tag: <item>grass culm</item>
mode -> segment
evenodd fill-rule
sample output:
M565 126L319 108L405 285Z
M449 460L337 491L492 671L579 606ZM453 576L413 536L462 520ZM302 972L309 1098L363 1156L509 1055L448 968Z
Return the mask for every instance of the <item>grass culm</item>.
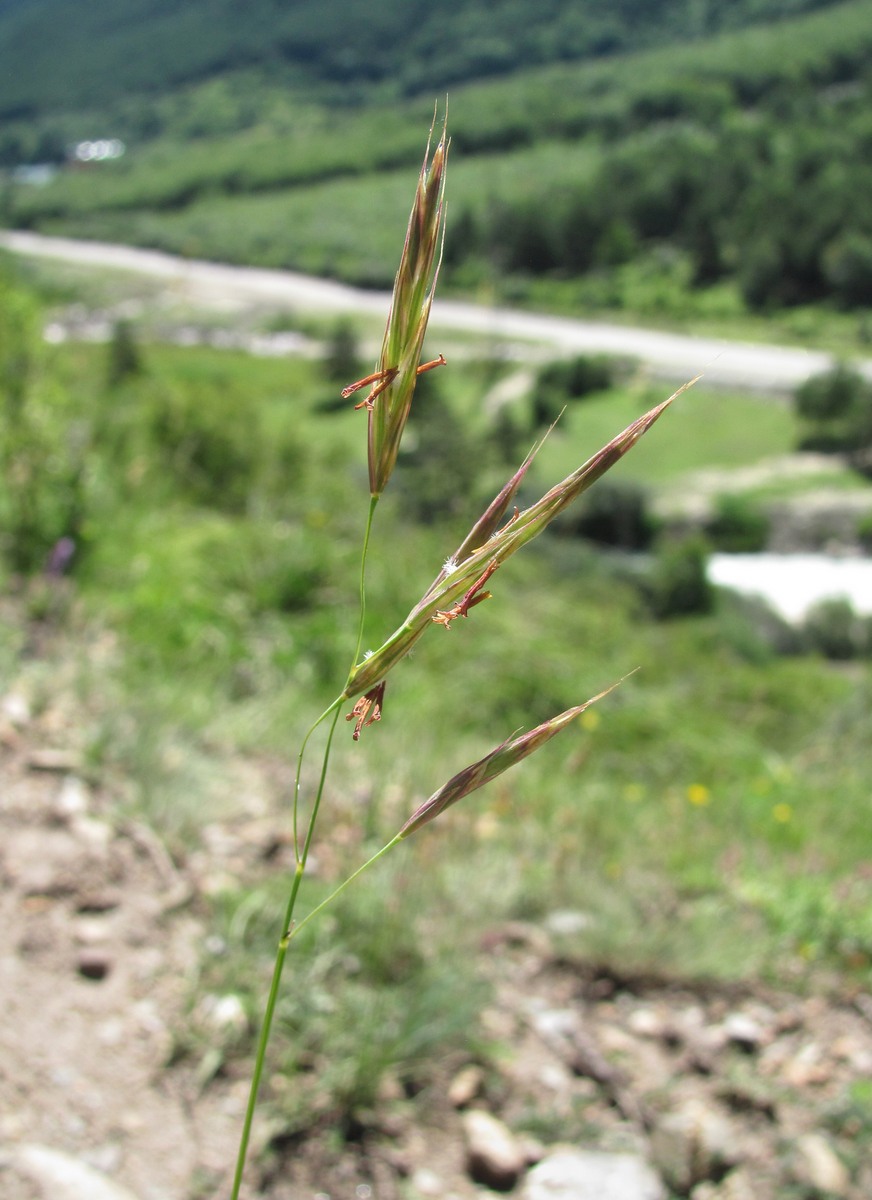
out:
M534 448L489 504L457 548L446 555L431 584L411 608L403 623L374 650L365 652L367 563L378 503L393 473L420 375L447 366L444 356L422 362L423 347L440 264L444 230L448 143L446 123L434 149L432 130L416 189L380 355L374 370L342 391L349 402L364 393L355 405L366 419L369 496L362 542L356 648L343 688L306 733L298 755L291 813L295 859L266 1007L261 1025L231 1197L239 1199L253 1122L288 951L300 931L370 866L471 792L487 784L578 720L594 702L604 697L616 684L523 732L515 731L483 757L463 768L414 809L394 835L299 921L295 915L328 776L331 750L344 708L355 742L383 717L388 676L426 634L454 637L459 655L470 656L469 641L453 629L482 619L481 607L501 581L499 570L512 555L534 539L579 496L626 454L669 406L674 395L635 420L594 455L524 509L514 505L538 447ZM323 725L328 729L312 798L304 797L303 765L313 734Z

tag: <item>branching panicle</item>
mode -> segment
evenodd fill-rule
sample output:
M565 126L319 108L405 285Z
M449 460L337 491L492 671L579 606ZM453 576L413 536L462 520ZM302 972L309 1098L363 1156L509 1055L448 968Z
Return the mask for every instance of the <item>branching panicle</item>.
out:
M366 612L366 564L375 508L394 468L419 374L446 365L444 356L420 363L442 252L447 135L444 123L440 139L431 156L432 128L416 190L377 368L342 391L344 399L368 387L367 396L354 407L366 410L370 499L361 558L357 641L345 688L308 731L298 754L293 799L293 837L296 862L257 1051L230 1199L238 1199L285 957L292 937L359 875L391 849L471 792L480 788L545 744L612 688L523 733L512 736L482 758L460 771L417 808L397 833L301 921L294 921L294 911L325 788L331 746L340 711L348 700L356 700L345 720L354 723L352 737L356 743L365 729L381 721L387 676L434 623L447 629L492 595L485 585L511 555L541 533L572 502L616 463L643 436L680 392L636 420L584 464L536 501L505 519L539 447L535 447L474 524L457 550L446 558L435 580L412 608L404 623L376 650L361 656ZM316 788L302 837L297 837L303 758L313 732L328 721L328 732Z

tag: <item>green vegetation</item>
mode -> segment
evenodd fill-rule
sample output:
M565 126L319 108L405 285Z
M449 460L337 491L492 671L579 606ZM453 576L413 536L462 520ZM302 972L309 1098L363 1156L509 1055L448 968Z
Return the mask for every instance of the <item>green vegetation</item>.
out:
M353 1136L385 1080L412 1094L428 1079L434 1059L460 1043L484 1056L473 1018L481 1003L480 980L457 970L492 925L570 907L594 918L565 948L573 956L703 976L867 980L872 962L872 925L862 871L869 857L868 768L869 642L850 624L853 662L843 663L844 614L827 613L812 654L770 617L705 587L700 544L662 544L652 575L639 582L566 530L502 566L496 596L448 633L435 629L392 677L383 719L359 746L348 737L335 750L316 852L322 865L305 903L315 905L453 771L478 758L510 730L546 719L639 666L639 672L518 773L462 803L362 881L350 900L301 933L302 968L281 999L267 1097L275 1137L293 1137L321 1124ZM44 702L61 678L33 657L37 635L62 638L64 671L79 700L81 749L93 779L115 783L121 809L157 825L174 855L188 854L215 817L234 810L233 770L269 757L286 773L312 715L327 706L354 650L353 612L366 465L362 414L326 401L358 354L348 329L330 330L325 360L256 360L235 353L149 346L121 326L108 346L42 344L39 298L7 272L0 293L0 402L6 468L0 477L4 578L19 607L0 612L2 682L23 679ZM411 447L379 510L376 535L388 552L371 560L366 644L375 645L398 624L506 473L503 412L490 416L474 407L495 367L476 362L423 376L409 426ZM264 862L212 894L214 936L199 968L189 1027L179 1037L178 1052L199 1056L204 1080L217 1070L244 1074L287 881L286 868ZM746 463L794 444L799 422L789 407L693 389L618 468L622 488L674 487L699 465ZM663 395L626 380L574 402L543 449L528 486L535 496ZM238 997L243 1018L217 1035L204 998ZM41 569L60 538L70 536L77 550L65 573ZM534 415L530 398L511 411L525 452ZM350 1039L378 1005L378 1037ZM469 501L440 507L439 481ZM300 1106L301 1080L315 1102Z
M402 44L419 83L413 96L382 43L364 84L351 62L382 25L367 12L367 32L356 41L345 69L322 62L338 91L282 86L282 67L234 65L233 54L221 58L221 73L183 83L171 60L164 67L175 89L152 97L113 100L98 119L86 107L55 117L48 99L18 122L11 112L0 141L0 163L62 156L63 145L110 122L129 152L119 160L62 172L42 188L13 183L0 193L0 217L7 223L86 237L135 241L189 255L332 274L367 286L389 286L394 270L394 246L405 219L404 179L419 155L419 130L432 111L434 88L455 63L451 100L454 173L444 281L452 289L569 311L607 311L686 325L744 326L754 335L821 339L825 329L852 353L870 338L867 309L872 304L872 226L866 206L855 203L870 187L868 57L872 48L872 8L866 0L813 4L509 5L490 35L428 39L429 20L417 21L410 8L381 15L390 20L415 21L415 36L428 46L415 57L415 38ZM343 5L321 5L318 21L297 6L271 20L309 20L306 36L326 47ZM208 37L186 45L185 54L205 56L197 70L215 68L209 45L225 44L219 12ZM454 17L459 30L484 27L484 7L469 2ZM508 58L513 20L526 22L524 63ZM749 316L797 311L768 330ZM588 22L591 42L573 37L564 23ZM536 31L547 27L562 50L547 51ZM609 55L589 57L607 24ZM246 21L246 38L260 38L268 26ZM131 11L132 26L151 11L145 0ZM184 21L197 22L200 5L186 6ZM137 45L136 61L148 62L148 41ZM63 71L26 76L63 82ZM164 37L172 20L155 23L155 38ZM317 75L319 56L311 47L306 60ZM253 54L243 38L233 53Z
M829 371L809 379L797 391L795 397L796 410L803 423L801 447L842 455L850 466L866 475L872 475L872 384L859 373L842 363Z
M0 115L116 105L127 95L164 93L184 83L226 73L231 86L217 89L187 117L195 129L233 126L252 111L239 85L256 65L263 78L277 85L319 90L348 101L374 91L394 97L413 92L441 90L462 80L515 71L521 66L602 55L701 35L829 6L833 0L665 0L655 4L631 0L589 0L582 8L570 0L540 2L457 0L450 14L402 0L374 0L364 9L349 0L301 0L283 8L267 0L249 0L243 21L231 0L192 0L180 11L154 0L127 0L109 16L81 0L44 0L37 8L12 1L0 7Z

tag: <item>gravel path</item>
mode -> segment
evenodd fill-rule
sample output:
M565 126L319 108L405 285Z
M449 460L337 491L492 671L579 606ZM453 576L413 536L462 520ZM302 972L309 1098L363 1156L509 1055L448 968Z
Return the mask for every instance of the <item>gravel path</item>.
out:
M784 392L831 365L832 357L820 351L736 342L497 308L489 308L461 301L436 300L431 317L431 328L473 333L495 340L544 345L560 353L600 353L638 358L658 377L682 382L702 371L708 383L763 392ZM339 283L294 273L182 259L160 252L124 246L44 236L28 232L0 231L0 245L15 252L85 265L131 271L161 279L196 301L276 305L325 313L354 312L385 316L389 300L387 293L368 292ZM872 380L872 360L863 360L858 367Z

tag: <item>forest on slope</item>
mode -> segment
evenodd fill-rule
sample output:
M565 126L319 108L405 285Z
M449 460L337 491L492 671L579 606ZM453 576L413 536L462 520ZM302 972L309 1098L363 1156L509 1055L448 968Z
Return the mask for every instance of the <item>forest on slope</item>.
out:
M6 121L0 135L0 163L63 162L69 138L112 135L128 139L125 158L86 169L64 168L43 188L8 183L0 192L0 221L8 225L158 246L185 255L307 270L375 287L390 283L395 230L403 224L406 170L418 160L436 94L449 84L453 177L445 283L465 292L486 286L505 299L580 310L623 310L647 317L706 310L718 318L812 304L861 313L872 303L872 213L857 200L870 192L872 7L868 0L840 3L634 3L458 5L449 18L424 14L404 32L417 6L371 5L365 31L347 4L295 5L269 13L265 0L246 9L246 32L229 55L219 53L239 17L228 3L186 5L185 21L213 17L208 34L172 35L184 62L159 51L176 18L167 13L130 49L157 0L130 0L113 32L82 25L63 65L46 58L62 39L42 37L27 58L37 21L57 12L54 0L27 7L8 2L0 11L0 69L17 44L24 47L16 70L0 70L0 106L31 115ZM107 99L98 117L83 101L73 77L99 51L88 96ZM295 69L281 46L309 46ZM29 99L25 80L44 80L42 95ZM505 56L484 54L484 44L504 45ZM372 60L366 73L351 61L356 55Z
M86 108L115 103L132 92L163 93L183 84L258 64L289 84L326 85L334 96L381 86L394 95L406 95L550 62L575 60L689 39L828 6L835 0L590 0L454 0L449 9L415 0L371 0L365 6L346 0L297 0L290 4L269 0L192 0L181 6L158 0L124 0L105 7L82 0L6 0L0 6L0 116L37 115L58 108Z

